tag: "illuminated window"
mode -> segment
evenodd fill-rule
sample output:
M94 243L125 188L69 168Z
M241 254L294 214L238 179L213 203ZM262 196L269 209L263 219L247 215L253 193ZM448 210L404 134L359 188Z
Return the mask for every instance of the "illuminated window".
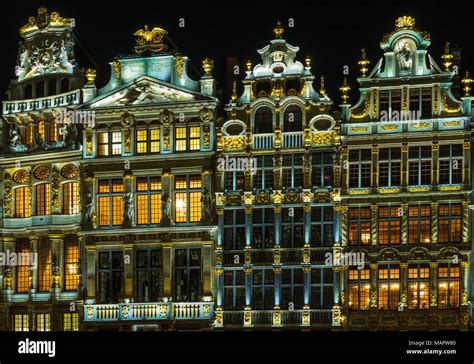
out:
M150 136L150 152L153 153L159 153L160 151L160 129L151 129L149 130Z
M274 232L275 228L274 219L274 213L273 208L255 208L252 212L252 246L257 249L262 248L272 248L275 243ZM288 234L291 239L291 229ZM291 245L291 241L287 243Z
M122 135L121 131L113 131L115 132L111 132L112 139L112 143L111 147L112 151L112 155L121 155L122 151Z
M463 158L463 149L461 144L454 145L439 145L439 184L462 184Z
M378 270L378 310L397 310L399 305L400 299L400 271L398 266L390 265L386 266L380 266Z
M63 211L62 211L64 215L77 214L80 212L80 187L79 182L68 182L63 184Z
M175 222L179 223L188 222L199 222L202 216L201 207L201 175L186 175L184 176L175 176L175 188L176 192L174 192L175 198L174 197L175 209Z
M275 305L275 296L274 291L275 277L273 269L269 268L270 269L252 269L252 308L258 310L271 310Z
M370 305L370 269L364 269L360 270L358 269L349 269L348 273L349 287L349 310L368 310Z
M311 213L311 246L316 247L321 247L325 246L328 247L333 246L334 242L334 215L332 206L313 206Z
M36 196L36 215L40 216L43 215L50 215L51 211L51 202L50 187L50 183L43 183L35 186Z
M14 189L15 193L15 217L22 218L31 217L31 207L30 188L27 186L24 187L18 187Z
M175 266L174 270L175 276L175 301L180 302L195 302L201 300L201 250L198 248L189 248L185 249L176 249L174 258Z
M47 331L51 331L51 318L49 313L36 313L36 331L43 332Z
M459 308L460 304L460 270L459 265L455 265L450 263L448 264L440 264L438 267L438 309L449 309L453 308L455 309Z
M409 146L409 185L430 185L431 183L432 155L431 150L431 146Z
M136 181L137 225L151 224L159 224L161 220L161 179L158 177L138 177Z
M371 216L371 212L369 207L350 207L349 210L348 231L349 229L349 245L366 245L370 244L371 235L370 234Z
M462 205L458 203L458 204L453 203L451 204L439 204L439 211L438 216L439 232L438 239L439 243L461 243L462 238L461 234L462 218Z
M79 331L79 326L78 313L63 313L63 331Z
M45 139L46 134L45 133L45 122L46 121L42 120L38 122L37 130L37 134L40 134L43 139Z
M101 156L108 156L109 154L109 136L108 131L103 131L105 132L98 132L97 136L98 138L98 155Z
M123 205L122 201L123 195L123 179L106 179L104 180L99 180L98 185L98 222L99 226L115 226L122 225L123 219Z
M49 142L55 142L57 139L57 131L55 118L54 118L49 121Z
M283 188L294 188L303 187L303 154L295 154L293 155L284 155L282 165L282 184Z
M291 105L286 108L284 112L284 126L283 131L286 132L300 132L303 130L302 125L302 113L301 108L295 105Z
M401 184L401 148L381 148L379 151L379 161L378 165L379 169L379 187L400 186Z
M431 243L431 205L414 205L409 207L408 212L408 244Z
M304 222L303 215L303 207L286 207L282 208L281 217L281 246L284 248L290 248L303 247L304 242L303 229ZM274 224L272 222L271 226L272 230L274 228ZM271 208L267 210L269 210L273 213L273 209ZM256 211L254 208L254 213Z
M175 130L175 151L179 152L180 151L186 151L187 135L187 128L185 127L176 127Z
M331 309L334 301L333 297L333 271L331 267L320 268L312 267L311 270L311 287L310 291L311 297L310 307L313 309Z
M136 131L136 153L139 154L144 154L148 152L147 147L148 142L147 137L147 129L140 129Z
M13 331L17 331L18 332L22 331L24 332L29 331L29 318L28 314L14 314L13 317Z
M25 136L25 144L30 145L33 143L33 126L31 122L26 125Z
M234 250L243 249L245 245L245 215L243 207L238 209L226 209L224 212L224 249L229 250Z
M273 155L268 155L266 156L260 156L256 157L257 159L257 165L256 174L253 175L253 184L254 188L259 189L266 189L274 187L274 180L273 159ZM243 176L242 179L242 183L241 187L243 187Z
M30 253L30 242L26 239L22 239L17 242L17 253L23 254L20 256L19 254L18 262L16 274L16 289L17 293L24 293L28 292L30 284L29 285L30 265L29 257Z
M224 310L243 310L245 306L245 275L244 270L240 269L241 270L224 270Z
M157 249L153 249L149 250L136 250L136 266L135 270L136 284L136 302L155 302L159 301L163 294L162 289L162 259L161 250Z
M312 154L312 183L314 187L325 187L333 185L333 157L332 153L328 152L320 152Z
M39 241L39 249L38 280L38 290L41 292L49 292L51 287L51 246L49 241Z
M200 150L200 127L198 126L191 126L193 127L189 127L189 150L193 151Z
M284 309L288 309L292 307L296 309L303 309L303 294L304 290L303 285L303 270L300 268L283 268L281 272L281 299L282 297L281 306Z
M76 290L79 282L79 276L78 272L79 266L79 244L77 239L73 236L69 236L65 239L64 246L64 252L65 256L64 260L65 280L64 278L65 286L65 290Z
M349 188L365 188L371 186L371 149L362 149L360 150L350 150L349 153Z
M429 296L430 274L430 270L429 266L418 264L420 265L409 266L408 271L408 309L429 309Z
M396 245L400 244L401 240L401 218L403 214L403 211L400 206L380 206L378 210L378 237L380 245Z

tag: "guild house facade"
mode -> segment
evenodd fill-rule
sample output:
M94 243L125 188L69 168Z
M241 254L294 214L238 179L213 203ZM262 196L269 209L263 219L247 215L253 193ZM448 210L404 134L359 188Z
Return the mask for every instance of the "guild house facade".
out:
M244 64L245 77L234 80L230 100L218 100L213 59L203 58L201 77L190 77L188 58L169 44L166 29L145 26L134 33L136 44L130 54L110 60L110 80L101 88L96 87L96 71L77 63L73 20L42 7L19 31L20 43L14 76L2 105L0 168L0 331L148 330L238 330L269 329L328 330L466 330L470 328L471 283L471 82L468 73L455 85L461 64L447 43L440 65L429 54L430 36L416 27L413 17L399 17L392 32L381 40L381 59L373 66L364 50L360 59L359 98L353 106L349 102L351 80L346 78L340 88L342 103L327 94L325 81L338 77L320 75L311 59L287 41L284 27L278 22L271 40Z

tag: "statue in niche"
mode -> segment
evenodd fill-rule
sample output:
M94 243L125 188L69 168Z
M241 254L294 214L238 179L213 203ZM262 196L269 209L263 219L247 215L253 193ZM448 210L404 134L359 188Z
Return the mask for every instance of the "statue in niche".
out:
M41 133L37 133L35 140L36 148L42 150L50 150L51 148L51 147L44 139Z
M91 193L88 193L87 192L85 208L86 207L85 219L87 223L91 223L94 221L95 209L93 197Z
M396 55L400 71L408 72L412 70L413 62L413 53L409 44L407 40L405 40L397 44L398 51L397 51Z
M12 152L19 152L26 151L26 146L21 143L21 136L20 131L17 124L11 124L9 131L9 150Z
M124 214L123 219L124 217L124 222L130 224L133 222L133 194L130 192L126 192L128 193L125 193L122 199L124 207Z
M163 220L169 220L171 216L171 198L167 190L165 189L163 194L162 201L162 216Z
M210 219L212 216L212 198L210 193L207 188L204 187L202 190L201 199L201 207L204 219Z

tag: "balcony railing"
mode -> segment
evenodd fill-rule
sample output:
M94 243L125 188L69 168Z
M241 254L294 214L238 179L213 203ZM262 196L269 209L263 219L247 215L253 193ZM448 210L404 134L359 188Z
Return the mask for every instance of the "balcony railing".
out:
M52 96L40 98L24 100L12 101L7 101L3 102L3 115L12 114L22 112L28 112L52 108L56 108L79 104L81 101L81 97L80 90L75 90L70 92Z
M272 133L270 134L259 134L253 135L253 149L272 149L273 147L273 142L274 134Z
M283 138L283 148L296 148L303 147L303 133L301 132L288 132L282 134Z
M153 303L129 303L107 304L100 304L84 305L84 322L103 322L126 321L153 320L212 320L214 317L214 302L181 303L157 302Z

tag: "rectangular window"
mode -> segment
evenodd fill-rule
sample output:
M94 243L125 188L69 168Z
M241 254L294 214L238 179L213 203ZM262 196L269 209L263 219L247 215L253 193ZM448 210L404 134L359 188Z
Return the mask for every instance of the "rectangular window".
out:
M274 231L275 227L274 222L274 212L272 207L270 208L257 208L253 209L252 214L252 241L253 239L252 247L255 247L256 249L265 248L272 248L274 245Z
M438 267L438 309L458 309L460 306L460 269L459 265L449 264L440 264Z
M432 91L431 87L427 87L423 88L410 88L410 107L409 111L411 116L410 120L427 119L432 118Z
M192 151L196 151L200 150L200 127L198 126L193 126L189 127L189 150Z
M409 146L409 185L430 185L431 181L432 159L431 146Z
M64 250L64 261L65 267L64 278L64 288L69 291L76 290L79 282L79 244L77 238L73 236L67 236L64 242L65 245Z
M398 266L390 265L385 266L379 266L378 271L378 310L396 310L399 308L400 296L400 271Z
M174 201L175 205L175 222L180 223L191 222L199 222L202 216L201 211L201 175L185 175L183 176L175 176L175 191L174 193L175 197Z
M185 249L175 249L175 301L180 302L195 302L200 300L201 296L201 250L198 248L189 248Z
M111 131L112 139L112 146L111 144L112 151L112 155L121 155L122 153L122 135L121 131L113 131L112 133Z
M13 317L13 331L20 332L25 332L29 331L29 318L28 314L14 314Z
M361 149L359 150L349 150L349 188L366 188L371 186L371 149Z
M30 189L27 185L23 187L18 187L14 189L15 205L15 217L20 218L26 218L31 216L31 202Z
M109 136L108 131L104 131L102 132L98 132L97 136L98 140L98 155L101 156L108 156L109 154Z
M36 215L39 216L46 215L50 215L51 211L51 202L50 187L50 183L43 183L35 186L36 198Z
M26 259L18 259L17 265L16 278L16 293L24 293L28 292L30 284L29 285L30 267L30 263L28 258ZM21 253L23 257L29 257L31 251L30 248L30 242L26 239L21 239L17 241L17 253Z
M371 214L370 207L349 207L349 245L369 245L371 237L370 234Z
M333 306L333 272L332 268L314 268L314 266L311 270L311 291L310 307L313 309L331 309Z
M364 269L361 270L357 269L349 269L348 273L349 287L349 301L348 305L350 310L368 310L370 303L370 269Z
M403 211L400 206L380 206L378 210L378 237L380 245L396 245L400 244L401 240L401 218L403 214Z
M397 186L397 187L401 185L401 148L381 148L379 151L379 161L378 165L379 171L379 187L388 187Z
M282 184L283 188L294 188L303 187L303 155L299 154L292 155L283 155L282 172Z
M303 227L304 223L303 214L303 207L283 207L281 214L281 248L290 248L303 247L304 243Z
M461 144L456 144L454 145L440 145L439 150L439 184L462 184L463 159L463 149Z
M282 300L281 305L282 309L288 309L292 307L295 309L302 309L304 304L303 295L304 291L303 284L303 270L300 268L283 268L281 272L281 287L282 295L281 293Z
M245 275L244 271L240 269L241 270L224 270L224 310L243 310L245 307Z
M272 268L268 269L253 269L252 274L252 308L256 310L270 310L275 306L274 301L275 297L274 292L274 273Z
M333 185L333 156L331 152L319 152L317 153L313 153L312 158L312 183L313 187L328 187Z
M63 184L63 215L78 214L80 211L80 186L79 182L68 182Z
M243 190L245 186L245 176L244 171L224 171L224 189L228 191L236 191Z
M334 243L334 215L332 206L313 206L311 213L311 247L332 247Z
M51 246L49 241L39 241L39 252L38 257L39 255L38 274L38 290L41 292L49 292L51 287Z
M429 298L430 292L429 288L430 280L430 270L429 266L420 264L418 265L408 266L408 309L429 309Z
M51 318L49 313L36 313L36 331L43 332L51 331Z
M224 209L224 250L239 250L245 248L245 216L244 209Z
M257 159L257 170L255 175L253 175L253 185L257 190L270 189L274 187L274 179L273 160L273 156L268 155L266 156L260 156L256 157ZM243 173L242 175L242 183L240 188L244 188L243 181Z
M63 331L79 331L79 326L78 313L63 313Z
M147 129L140 129L136 130L136 153L139 154L146 154L148 151L147 145L148 143L147 133Z
M187 128L185 127L176 127L175 130L175 151L178 152L182 151L186 151Z
M155 224L159 224L161 220L161 181L160 177L137 177L136 182L136 199L137 225Z
M152 129L138 129L136 132L136 154L159 153L160 151L160 128L154 128Z
M123 219L123 205L122 201L123 195L123 179L105 179L98 181L98 215L99 226L115 226L122 225Z
M431 243L431 205L413 205L409 206L408 213L408 243L410 244Z
M122 298L123 286L123 266L124 260L122 251L103 251L98 253L98 269L97 273L98 283L98 296L100 303L117 303Z
M438 210L438 224L439 228L438 243L450 243L452 244L461 243L462 237L461 233L462 229L462 205L458 203L453 203L449 204L440 204Z
M163 295L162 288L162 257L161 250L157 249L151 249L149 250L136 250L136 256L135 276L136 278L136 302L158 302Z

